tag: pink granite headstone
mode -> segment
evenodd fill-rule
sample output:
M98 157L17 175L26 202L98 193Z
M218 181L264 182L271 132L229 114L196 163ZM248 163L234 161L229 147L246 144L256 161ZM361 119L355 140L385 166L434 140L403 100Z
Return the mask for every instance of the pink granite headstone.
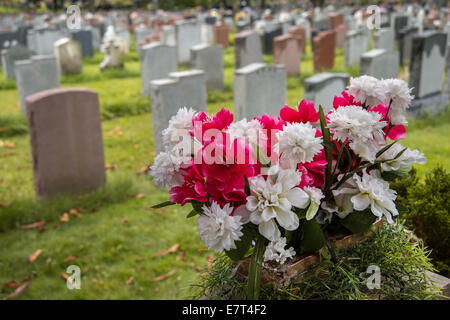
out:
M275 64L281 64L285 66L288 76L295 76L299 75L300 71L301 53L298 41L294 36L290 34L279 36L274 38L274 60Z

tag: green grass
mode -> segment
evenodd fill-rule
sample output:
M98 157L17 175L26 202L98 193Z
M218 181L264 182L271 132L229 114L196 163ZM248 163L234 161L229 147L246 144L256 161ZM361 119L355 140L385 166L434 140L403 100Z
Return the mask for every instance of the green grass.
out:
M21 114L15 85L11 81L0 80L0 141L8 146L0 147L0 264L0 299L15 291L2 284L13 280L17 282L25 276L33 274L30 286L16 298L37 299L90 298L94 299L121 298L171 299L191 297L190 285L199 279L196 268L203 267L210 252L206 251L196 231L196 219L185 219L190 208L174 206L158 211L146 210L147 206L167 200L168 193L155 188L149 177L141 173L141 169L152 163L154 156L152 117L149 98L142 96L139 74L139 56L133 49L125 62L125 69L100 72L98 65L103 56L97 52L92 58L85 59L82 74L62 77L62 87L85 87L98 91L100 99L105 156L105 162L116 169L108 169L107 186L86 195L63 196L46 202L36 201L34 195L31 156L26 120ZM446 169L450 170L449 150L450 144L446 138L450 128L449 111L442 116L411 122L404 145L420 149L429 158L425 166L415 166L421 176L439 163ZM225 91L208 91L208 110L213 113L223 107L233 110L234 47L225 48L224 64ZM314 74L312 55L309 46L302 59L301 76L287 78L287 103L293 107L303 98L303 79ZM69 291L60 276L71 263L88 270L82 276L82 289ZM344 69L342 50L337 51L334 71L358 75L358 68ZM18 227L45 219L46 231L22 230ZM178 242L180 247L177 253L153 259L156 252L167 249ZM59 222L60 216L74 208L83 215L78 218L72 216L68 222ZM28 263L28 256L39 249L44 250L34 263ZM177 271L165 280L152 282L153 278L173 271ZM77 260L65 263L65 259L73 254ZM265 55L264 60L270 64L274 57ZM125 283L130 277L134 277L130 284ZM124 224L121 220L121 216L129 222ZM138 193L146 196L137 198Z

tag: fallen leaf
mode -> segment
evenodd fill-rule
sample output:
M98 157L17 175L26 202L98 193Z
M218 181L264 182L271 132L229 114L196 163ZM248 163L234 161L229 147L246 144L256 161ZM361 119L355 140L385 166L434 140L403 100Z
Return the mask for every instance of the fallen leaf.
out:
M145 198L147 196L143 193L141 193L137 195L136 198L137 199Z
M96 269L98 271L100 268L97 264L95 267L95 271Z
M8 288L12 288L16 289L16 288L20 287L20 284L19 284L13 280L8 282L7 282L2 285Z
M139 148L139 144L134 144L134 148L137 148L135 149Z
M34 229L42 230L45 229L45 221L39 221L31 224L20 226L19 228L23 230Z
M7 152L0 153L0 156L4 157L9 156L16 155L16 153L14 152L9 151Z
M82 216L81 215L76 209L72 209L69 211L70 215L72 215L78 217Z
M78 258L77 256L72 255L68 257L63 261L66 263L74 260Z
M134 277L130 277L127 281L126 279L126 284L129 285L130 285L130 284L134 279Z
M62 222L68 222L69 220L69 215L67 212L65 213L61 216L59 220Z
M148 247L152 247L153 245L153 243L149 243L144 246Z
M155 282L162 281L166 279L176 273L176 270L173 270L169 272L160 276L156 277L151 280L151 282Z
M158 293L159 292L159 288L157 287L154 289L155 293Z
M21 293L27 289L30 284L30 282L27 282L17 288L12 294L7 297L8 298L12 298L16 297L21 294Z
M0 202L0 208L5 208L9 207L9 204L1 204Z
M150 166L146 166L146 167L141 168L140 173L144 173L145 174L149 172L150 172Z
M120 217L122 224L127 224L128 222L128 220L122 216Z
M51 257L48 257L46 261L46 266L47 266L51 263L52 259Z
M116 168L118 166L115 164L106 164L105 167L107 169L111 169L112 170Z
M153 157L155 157L156 153L157 152L153 151L151 153L150 151L150 156Z
M62 279L67 281L70 277L70 276L64 273L63 272L60 276Z
M41 253L43 251L40 249L38 250L37 250L30 255L29 255L28 259L29 263L33 263Z
M34 274L30 274L30 275L24 277L19 281L22 283L33 278L34 278Z
M165 256L171 253L173 253L177 252L178 248L179 248L179 244L177 243L170 248L166 250L161 250L156 253L153 257L155 258L156 257Z

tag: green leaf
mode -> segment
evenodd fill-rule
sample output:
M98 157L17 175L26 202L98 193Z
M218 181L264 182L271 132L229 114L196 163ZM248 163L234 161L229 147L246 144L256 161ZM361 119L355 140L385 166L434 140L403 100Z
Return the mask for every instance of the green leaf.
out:
M258 300L259 298L262 265L264 254L266 248L265 243L265 238L262 236L260 234L256 242L255 249L251 257L248 275L247 292L247 299L252 300Z
M156 209L172 205L177 204L170 201L167 201L153 206L150 208L155 209Z
M340 223L347 229L353 233L359 233L367 231L376 220L376 216L372 213L370 209L367 209L363 211L355 211L351 213L344 219L340 220Z
M306 220L311 220L316 214L319 208L319 204L314 201L310 201L310 204L306 214Z
M401 213L405 213L409 212L409 209L405 206L399 203L397 203L396 206L398 212Z
M332 154L332 149L329 144L333 143L330 138L330 134L329 130L326 125L326 122L323 109L321 105L319 105L319 112L320 124L322 133L323 143L325 150L325 154L327 162L326 171L326 177L325 186L327 186L328 187L331 182Z
M381 150L377 152L376 157L377 159L380 156L386 151L394 145L397 141L392 142L391 144L389 144L381 149Z
M250 249L254 235L253 230L246 225L245 224L242 230L243 234L243 235L240 239L240 240L235 242L236 248L231 250L225 251L226 255L231 259L234 261L238 261L242 259Z
M192 209L188 215L187 214L186 218L190 218L195 216L201 213L199 212L195 209Z
M307 221L303 224L302 231L303 232L302 239L300 243L300 248L302 252L310 253L314 252L323 247L325 239L323 232L318 222L314 219Z

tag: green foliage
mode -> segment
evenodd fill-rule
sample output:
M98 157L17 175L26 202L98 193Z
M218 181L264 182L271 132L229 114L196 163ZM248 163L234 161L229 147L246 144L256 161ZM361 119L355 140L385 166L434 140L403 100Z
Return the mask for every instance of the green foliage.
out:
M304 221L302 225L302 233L300 242L299 247L302 253L306 252L307 253L314 252L322 247L323 247L325 240L323 232L320 226L316 220L314 219L308 221Z
M449 239L450 231L450 173L441 167L437 167L427 174L424 183L419 182L413 170L409 178L394 181L391 185L398 193L398 202L410 210L401 217L406 220L407 227L412 229L425 243L428 246L433 249L431 257L435 260L436 265L442 274L450 276L450 243Z
M21 115L0 115L0 138L11 137L17 135L26 134L28 131L28 126L27 121L25 117Z
M420 300L436 298L439 293L426 276L425 270L434 270L428 258L429 251L420 244L412 242L410 237L405 231L402 225L392 225L384 224L383 228L377 232L366 241L337 252L338 264L326 259L301 275L304 277L295 280L286 288L280 289L268 284L262 285L260 299L287 299L291 300L312 299L336 299L340 300L369 299L416 299ZM207 271L207 275L195 286L197 290L195 298L199 298L205 296L211 299L240 299L244 297L245 278L236 272L235 265L227 257L221 255L214 260L212 268ZM369 290L366 285L368 276L367 269L371 265L379 266L381 273L381 286L379 290Z
M355 211L349 214L345 219L339 220L340 224L341 224L347 229L353 233L359 233L367 231L372 225L375 222L376 218L373 214L370 209L362 211Z

